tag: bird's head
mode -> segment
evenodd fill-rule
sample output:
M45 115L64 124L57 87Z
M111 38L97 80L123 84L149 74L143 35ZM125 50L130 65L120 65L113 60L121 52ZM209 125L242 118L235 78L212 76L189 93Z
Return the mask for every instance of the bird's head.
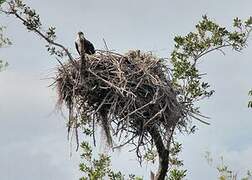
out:
M78 36L80 39L84 39L84 33L80 31L78 32Z

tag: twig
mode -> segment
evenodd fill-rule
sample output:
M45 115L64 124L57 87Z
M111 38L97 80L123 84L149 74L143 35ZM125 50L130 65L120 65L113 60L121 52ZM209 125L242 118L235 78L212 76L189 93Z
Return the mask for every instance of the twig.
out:
M32 32L33 31L36 33L50 44L51 44L60 48L63 49L69 58L70 62L72 63L75 68L77 68L78 67L75 60L74 59L66 47L61 44L58 43L51 40L47 37L42 32L35 28L32 28ZM1 10L7 14L14 15L25 24L27 24L27 21L19 15L17 11L9 4L11 10L13 11L10 12Z

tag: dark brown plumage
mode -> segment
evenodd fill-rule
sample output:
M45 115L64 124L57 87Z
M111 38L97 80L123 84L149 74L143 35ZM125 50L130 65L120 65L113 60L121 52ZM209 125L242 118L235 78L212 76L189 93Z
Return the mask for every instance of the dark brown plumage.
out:
M80 46L81 48L81 43L84 43L84 52L87 54L91 55L95 53L95 49L93 44L89 41L86 39L85 38L83 32L78 32L77 38L75 42L75 46L77 51L79 54L80 55L81 55L80 51L81 52Z

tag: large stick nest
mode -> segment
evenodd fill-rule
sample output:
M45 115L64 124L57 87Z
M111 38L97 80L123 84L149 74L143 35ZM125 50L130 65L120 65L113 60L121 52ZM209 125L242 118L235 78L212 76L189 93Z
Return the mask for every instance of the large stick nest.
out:
M59 104L65 102L69 110L69 121L68 125L69 129L77 130L80 125L89 125L94 132L94 124L99 124L104 131L108 144L114 147L124 145L130 143L136 146L138 152L140 147L152 144L152 139L148 133L150 129L154 126L158 127L162 138L166 139L167 133L178 121L181 116L183 111L177 99L169 78L169 71L163 59L158 58L150 53L142 53L139 51L130 51L124 55L119 54L107 51L98 51L95 55L85 56L86 64L86 68L85 72L80 73L80 59L77 59L77 68L70 63L65 64L59 67L56 81L56 85L58 90ZM116 140L111 137L118 137Z

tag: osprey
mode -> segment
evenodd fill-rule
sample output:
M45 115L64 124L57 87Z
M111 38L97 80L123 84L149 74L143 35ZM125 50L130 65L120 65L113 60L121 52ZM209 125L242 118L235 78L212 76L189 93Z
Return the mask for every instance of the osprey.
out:
M78 32L76 41L75 42L76 49L78 52L80 56L81 54L81 43L84 43L84 53L91 55L95 53L95 49L92 43L86 39L85 38L83 32Z

